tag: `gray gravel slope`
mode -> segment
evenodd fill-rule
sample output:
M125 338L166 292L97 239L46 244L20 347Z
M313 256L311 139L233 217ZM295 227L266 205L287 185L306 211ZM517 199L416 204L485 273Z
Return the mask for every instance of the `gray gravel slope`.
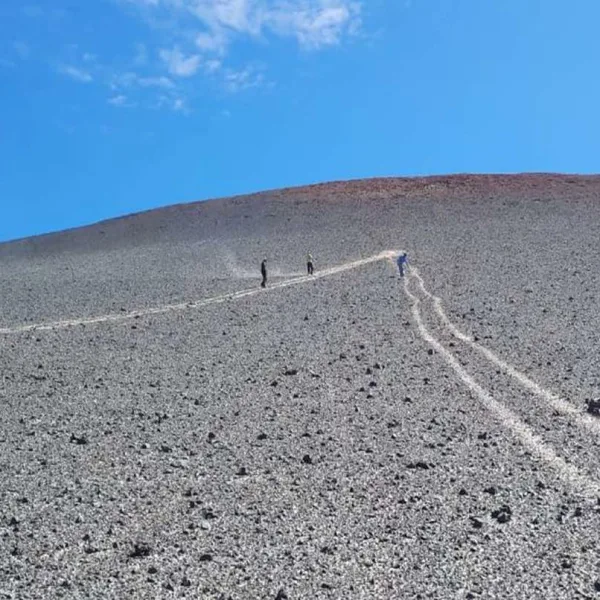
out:
M379 262L334 276L217 305L125 321L2 336L0 536L0 597L17 598L404 598L600 598L599 499L572 486L555 467L527 449L463 382L441 354L420 338L409 299L391 264ZM583 191L563 199L553 187L548 202L498 197L452 201L414 197L331 195L331 202L276 195L210 204L205 222L191 222L176 235L181 208L103 226L106 234L77 232L2 246L2 326L97 314L204 297L256 285L257 263L265 253L280 278L303 273L302 254L310 247L320 268L403 246L458 326L542 385L583 411L583 399L597 393L598 257L598 203ZM508 408L562 458L599 486L598 436L553 411L448 332L412 280L425 326L485 391Z

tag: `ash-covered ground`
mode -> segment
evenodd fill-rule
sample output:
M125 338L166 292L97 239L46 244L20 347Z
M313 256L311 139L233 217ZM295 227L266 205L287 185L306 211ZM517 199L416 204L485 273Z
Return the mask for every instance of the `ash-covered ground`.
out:
M600 598L600 419L586 412L586 399L600 398L600 200L600 177L529 175L376 180L322 185L167 208L67 232L0 245L0 412L0 598L201 598L212 599ZM312 252L318 273L394 249L406 249L413 271L402 281L392 261L383 259L284 287L260 289L259 262L267 256L271 285L305 275L305 252ZM251 288L257 293L152 314L151 309L213 298ZM121 319L38 330L26 327L115 314Z

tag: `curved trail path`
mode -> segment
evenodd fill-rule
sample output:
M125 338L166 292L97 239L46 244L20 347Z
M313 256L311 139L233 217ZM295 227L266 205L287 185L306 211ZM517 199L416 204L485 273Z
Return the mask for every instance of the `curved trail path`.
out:
M458 329L450 320L445 312L440 298L429 292L417 268L409 267L404 280L404 291L411 304L412 315L420 336L425 342L434 348L453 370L459 379L497 420L506 429L526 448L549 466L563 479L585 496L595 500L600 496L600 483L560 456L554 448L545 442L513 411L483 388L461 365L457 357L428 330L421 316L421 300L409 288L409 282L415 280L426 299L432 301L434 308L444 327L457 339L469 345L497 368L509 375L524 388L542 398L549 406L567 416L577 425L598 434L600 430L600 421L580 411L576 406L548 391L511 365ZM0 335L5 335L63 329L84 325L118 322L148 316L199 308L236 300L270 291L311 282L381 261L387 261L395 267L394 260L399 251L389 250L372 256L318 271L313 276L301 276L271 284L265 289L257 287L199 300L125 312L45 323L23 325L0 329Z
M203 299L181 303L165 305L158 307L141 309L129 312L115 313L91 317L78 318L38 324L21 325L8 328L0 328L0 334L6 335L34 331L45 331L69 328L75 326L124 321L141 317L204 307L267 292L273 290L306 283L354 269L375 262L392 259L397 251L385 251L376 255L318 271L311 276L303 276L271 284L266 288L255 287L248 289Z
M411 274L417 279L420 288L427 298L433 301L436 313L453 337L467 344L504 372L517 381L520 385L546 402L555 410L577 422L577 424L586 428L593 433L600 434L600 420L586 413L582 413L576 406L547 390L521 372L512 365L502 359L490 350L459 330L449 318L444 310L441 299L433 294L426 288L425 283L417 268L411 268Z
M485 409L492 413L500 424L512 433L515 438L535 456L552 468L560 477L584 496L593 501L600 497L600 483L574 465L566 461L551 445L547 443L516 413L478 384L472 376L463 368L456 356L436 339L427 328L422 318L420 308L421 300L408 289L410 276L404 278L404 290L411 303L412 314L420 335L427 343L438 352L454 371L462 382L473 394ZM549 393L535 384L537 389L543 392L544 396ZM579 426L586 422L579 418L576 422ZM440 301L436 306L443 312ZM432 294L426 293L426 297L433 298ZM517 370L511 367L512 371L521 375ZM574 414L577 409L571 405ZM470 340L467 335L463 341ZM492 352L485 350L495 357ZM579 413L577 417L584 417ZM423 281L419 276L419 282ZM454 331L459 331L453 327Z

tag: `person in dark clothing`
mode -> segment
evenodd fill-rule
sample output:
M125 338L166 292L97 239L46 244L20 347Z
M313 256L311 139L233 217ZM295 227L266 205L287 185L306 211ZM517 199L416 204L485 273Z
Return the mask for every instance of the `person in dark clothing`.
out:
M262 278L261 287L264 288L266 287L267 279L267 260L265 257L261 263L261 272Z
M309 252L307 255L307 269L308 275L313 275L314 271L314 267L312 255Z
M397 264L399 269L400 277L403 277L404 275L405 270L404 270L408 263L408 259L407 254L408 253L404 252L398 256L397 260Z

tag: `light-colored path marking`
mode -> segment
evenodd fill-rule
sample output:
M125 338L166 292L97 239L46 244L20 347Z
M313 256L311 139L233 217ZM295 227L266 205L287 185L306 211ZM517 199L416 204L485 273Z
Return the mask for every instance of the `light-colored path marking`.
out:
M493 413L501 424L512 432L515 437L531 452L556 470L561 477L585 495L593 499L597 498L600 493L600 485L558 455L551 446L547 445L539 436L513 412L501 402L495 399L486 391L464 370L455 356L430 334L423 322L419 308L420 302L419 298L412 294L408 288L409 277L404 277L404 290L411 302L412 314L421 337L439 353L456 373L460 379L472 392L486 409Z
M197 308L239 299L273 290L309 282L334 275L372 263L393 258L397 251L385 251L376 255L315 272L313 276L303 276L271 284L265 289L258 287L225 294L219 296L188 302L166 305L160 307L143 309L127 312L64 320L54 322L28 325L22 325L9 328L0 328L0 334L13 334L34 331L44 331L62 329L82 325L89 325L101 323L123 321L141 317Z
M558 412L569 417L579 425L596 434L600 434L600 420L586 413L582 413L576 406L545 389L491 351L477 342L471 337L460 331L450 320L444 310L441 299L428 291L418 269L411 267L409 273L418 280L420 288L427 297L433 301L436 312L453 336L469 345L531 392L544 400Z

